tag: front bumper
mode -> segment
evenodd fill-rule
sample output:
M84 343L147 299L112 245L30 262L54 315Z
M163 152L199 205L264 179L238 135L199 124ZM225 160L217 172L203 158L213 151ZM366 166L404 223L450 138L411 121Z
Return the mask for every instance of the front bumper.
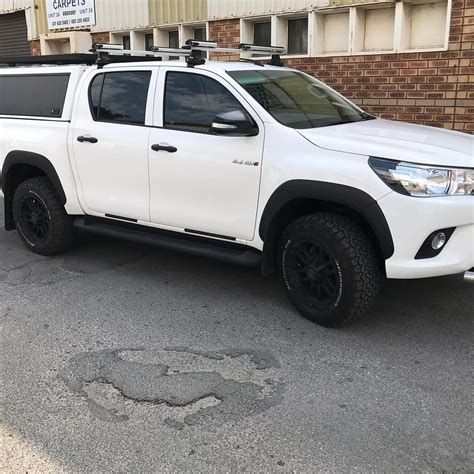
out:
M418 198L402 195L394 192L383 197L378 202L386 218L391 231L394 244L394 254L385 262L387 277L397 279L409 279L439 276L465 272L474 266L474 199L470 196L448 196L436 198ZM456 227L455 231L440 253L436 257L416 260L415 256L425 240L432 232L448 227Z

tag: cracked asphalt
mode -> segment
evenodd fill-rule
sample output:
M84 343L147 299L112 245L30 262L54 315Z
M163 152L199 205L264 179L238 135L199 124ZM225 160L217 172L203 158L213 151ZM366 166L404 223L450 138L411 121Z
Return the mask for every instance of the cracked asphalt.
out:
M118 241L84 235L67 255L48 259L27 252L15 232L0 229L0 472L204 472L255 471L261 472L374 471L472 472L472 336L473 290L457 276L424 280L387 282L375 308L367 317L339 330L324 329L303 319L290 307L276 279L262 279L256 271Z

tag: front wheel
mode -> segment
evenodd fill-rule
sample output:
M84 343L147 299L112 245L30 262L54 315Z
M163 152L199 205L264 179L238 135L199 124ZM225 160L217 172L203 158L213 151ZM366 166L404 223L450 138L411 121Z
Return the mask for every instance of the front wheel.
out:
M15 191L13 199L13 212L16 228L22 240L28 249L36 253L49 256L61 253L68 249L73 242L74 232L71 218L64 209L51 182L45 177L37 177L26 180L19 185Z
M290 300L297 310L306 318L325 327L335 327L365 313L369 308L378 294L380 283L380 273L375 251L369 238L360 226L347 217L332 213L318 213L305 216L294 221L283 232L280 244L280 264L281 276Z

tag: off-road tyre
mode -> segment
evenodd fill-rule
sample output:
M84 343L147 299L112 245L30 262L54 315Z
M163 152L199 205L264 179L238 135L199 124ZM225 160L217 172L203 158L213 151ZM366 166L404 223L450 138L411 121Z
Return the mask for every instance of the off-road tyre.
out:
M74 238L74 231L72 219L66 212L51 182L45 177L37 177L26 180L19 185L15 191L13 199L13 215L16 228L25 246L30 250L41 255L51 256L65 252L72 245Z
M369 237L357 223L348 217L333 213L316 213L299 218L288 225L282 234L279 247L279 265L281 278L290 301L301 315L318 324L327 327L336 327L364 314L369 310L379 291L381 277L375 249Z

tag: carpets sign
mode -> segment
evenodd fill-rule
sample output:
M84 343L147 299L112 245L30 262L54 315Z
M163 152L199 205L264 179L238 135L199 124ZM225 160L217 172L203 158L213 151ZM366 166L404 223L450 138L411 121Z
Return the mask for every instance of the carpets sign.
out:
M47 11L48 27L50 30L67 28L84 27L95 25L96 21L95 14L95 0L46 0Z

